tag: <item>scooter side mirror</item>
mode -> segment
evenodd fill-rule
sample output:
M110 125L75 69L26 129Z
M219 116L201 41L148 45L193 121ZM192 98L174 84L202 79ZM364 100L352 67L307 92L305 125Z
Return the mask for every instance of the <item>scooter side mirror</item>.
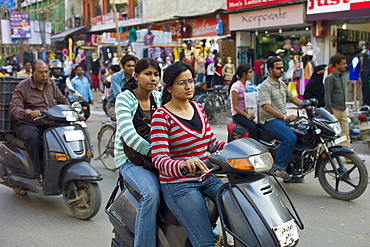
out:
M305 100L301 103L300 107L303 108L311 106L310 105L310 100Z
M310 106L316 107L318 104L318 100L316 98L312 98L308 101L310 101Z

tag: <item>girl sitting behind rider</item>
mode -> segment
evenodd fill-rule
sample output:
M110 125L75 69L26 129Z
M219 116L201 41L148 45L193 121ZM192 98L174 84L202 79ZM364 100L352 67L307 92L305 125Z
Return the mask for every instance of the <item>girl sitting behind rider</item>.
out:
M237 69L236 73L233 77L229 86L229 92L231 103L231 109L233 121L234 122L243 126L249 129L249 136L257 141L259 138L257 124L252 120L256 117L254 115L246 112L245 98L245 94L246 88L249 83L248 80L252 79L252 68L250 64L246 63L240 63Z
M117 129L114 147L115 163L123 177L141 196L137 216L136 214L134 245L136 247L154 246L156 242L156 216L160 201L160 196L158 179L155 173L144 168L144 166L139 166L130 161L124 151L124 143L144 156L151 156L150 145L148 141L138 134L137 129L147 124L143 119L150 119L156 108L160 106L161 95L158 91L154 91L159 83L161 70L157 63L154 59L144 58L136 64L133 77L128 81L121 93L117 96L115 108L117 119Z
M193 246L214 246L214 237L202 194L206 194L214 199L219 188L223 184L221 180L208 174L203 182L198 181L201 175L209 170L204 162L208 157L207 152L211 153L222 149L227 143L217 140L209 125L205 113L201 105L194 101L189 101L194 95L195 73L191 66L182 62L176 62L166 68L163 78L165 84L163 93L162 106L157 109L152 118L151 138L153 163L159 171L159 178L164 199L168 207L184 228ZM184 175L180 172L182 167L187 167L190 173L189 175ZM196 172L197 166L201 172Z

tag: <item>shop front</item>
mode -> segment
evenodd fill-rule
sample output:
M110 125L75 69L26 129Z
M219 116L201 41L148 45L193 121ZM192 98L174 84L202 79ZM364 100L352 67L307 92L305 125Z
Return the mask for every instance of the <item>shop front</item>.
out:
M335 2L337 3L322 4L317 0L310 0L307 4L307 21L314 23L318 21L327 22L329 32L325 40L326 62L332 56L338 52L346 55L347 61L350 61L359 49L358 42L363 41L370 42L370 22L369 18L370 8L370 2L365 0L358 0L352 1L344 0Z
M262 9L236 13L229 15L230 26L230 30L236 32L236 40L238 63L247 62L252 63L256 60L256 56L260 55L264 58L275 54L276 49L285 49L287 53L298 54L302 54L304 48L311 39L311 25L305 22L305 5L301 4L287 5L279 6ZM256 3L250 7L260 7L267 4L263 3L260 4ZM281 4L282 0L274 2ZM229 3L230 10L233 10L231 6Z

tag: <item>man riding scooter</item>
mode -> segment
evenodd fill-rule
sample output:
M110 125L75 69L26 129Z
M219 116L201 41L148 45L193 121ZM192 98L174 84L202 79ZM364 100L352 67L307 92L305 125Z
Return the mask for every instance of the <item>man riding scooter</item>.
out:
M69 101L61 92L54 82L49 76L49 68L47 63L41 60L37 60L32 65L32 76L20 82L16 87L13 93L9 108L9 112L12 117L17 120L14 131L19 138L24 141L27 152L33 162L35 171L38 175L40 183L42 182L43 172L43 151L42 134L49 126L43 119L33 120L36 118L41 116L41 111L47 109L51 108L58 104L62 104L69 105Z

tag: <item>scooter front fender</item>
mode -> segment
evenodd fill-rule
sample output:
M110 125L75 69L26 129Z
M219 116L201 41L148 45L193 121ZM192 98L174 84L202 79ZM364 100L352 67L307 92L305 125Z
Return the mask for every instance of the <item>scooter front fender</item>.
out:
M340 154L352 154L356 152L352 149L347 147L341 146L333 146L328 148L329 149L329 153L337 155ZM324 152L321 153L318 159L316 164L317 164L315 168L315 177L317 177L317 173L319 168L319 164L324 161L329 159L328 155Z
M95 181L101 181L103 178L101 174L93 167L87 162L85 161L82 161L78 162L67 165L63 172L62 183L63 184L67 183L69 181L74 180Z

